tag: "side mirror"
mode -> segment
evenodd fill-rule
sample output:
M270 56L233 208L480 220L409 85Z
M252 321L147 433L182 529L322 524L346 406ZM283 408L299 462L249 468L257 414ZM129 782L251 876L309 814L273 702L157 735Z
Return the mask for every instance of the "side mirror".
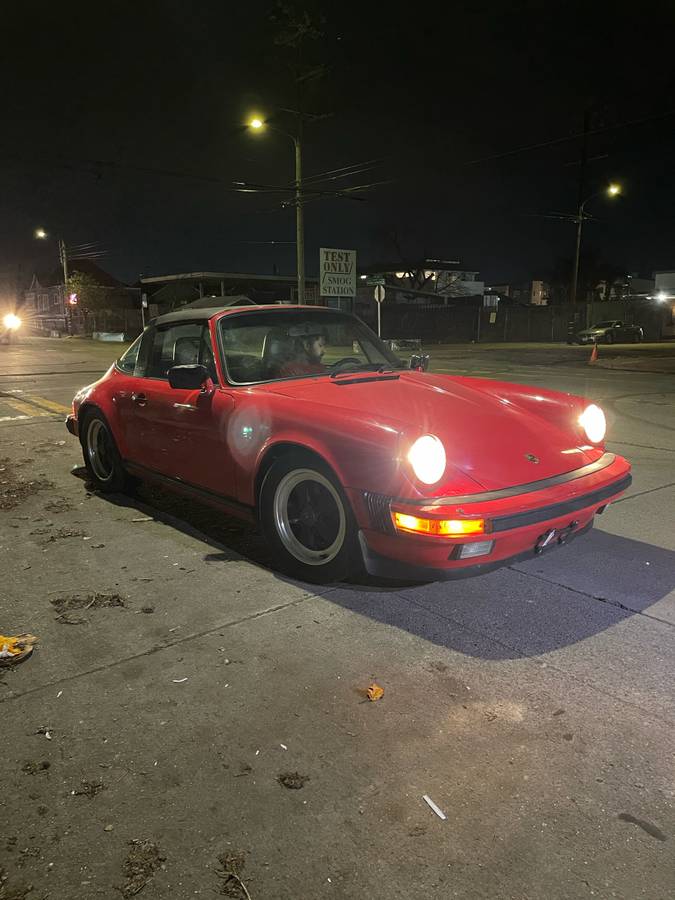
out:
M168 373L169 383L172 389L200 389L205 383L210 380L207 369L204 365L196 364L191 365L181 365L170 368Z
M427 371L429 366L430 358L429 354L415 354L410 357L409 364L409 368L418 371Z

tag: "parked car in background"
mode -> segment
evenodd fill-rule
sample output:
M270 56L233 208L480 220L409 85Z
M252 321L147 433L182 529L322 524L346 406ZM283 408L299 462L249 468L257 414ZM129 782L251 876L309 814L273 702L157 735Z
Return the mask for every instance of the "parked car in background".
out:
M427 580L472 575L541 553L586 533L599 513L631 484L630 464L605 448L605 416L600 408L581 397L494 380L427 373L423 364L402 361L356 317L333 310L316 307L259 306L221 309L187 309L157 318L102 378L78 392L66 425L80 440L91 480L101 491L123 491L133 478L152 480L261 527L277 568L308 581L338 581L364 568L373 576Z
M642 341L644 336L642 328L638 325L627 324L620 320L607 320L595 324L584 330L577 332L569 342L582 344L603 343L609 344L627 342L636 343Z

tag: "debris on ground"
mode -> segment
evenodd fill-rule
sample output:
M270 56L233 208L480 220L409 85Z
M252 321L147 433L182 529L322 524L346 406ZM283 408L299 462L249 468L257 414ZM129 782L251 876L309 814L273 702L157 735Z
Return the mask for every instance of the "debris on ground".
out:
M165 858L160 856L159 848L155 843L149 840L133 840L129 842L130 850L122 866L123 872L127 883L116 888L124 898L129 898L139 893L151 879L156 871L161 865Z
M446 672L450 666L442 662L438 661L432 661L429 665L429 669L442 673Z
M653 837L660 841L666 841L667 839L665 834L656 826L652 823L642 819L637 818L628 813L621 813L617 816L619 820L631 824L635 825L640 828L652 837Z
M54 542L58 540L74 537L85 537L86 533L78 529L60 528L57 532L49 537L47 542Z
M50 481L33 479L29 480L18 477L13 470L22 463L13 462L7 458L1 458L0 463L0 510L8 510L16 508L29 497L43 490L53 489L55 485Z
M11 636L0 635L0 666L13 665L27 658L33 652L34 646L38 639L36 636L28 633L24 633Z
M56 617L56 621L60 624L71 625L82 625L87 624L87 619L83 617L74 615L67 613L62 613Z
M0 897L3 900L26 900L27 896L33 891L33 885L29 884L22 886L12 888L8 887L8 874L5 868L0 865Z
M25 774L35 775L41 772L49 770L51 764L47 759L41 762L27 761L22 767L22 772Z
M56 513L68 512L74 509L73 504L66 498L61 497L50 500L44 507L45 511Z
M282 773L277 776L277 780L280 784L288 789L294 790L298 790L304 787L305 783L310 780L310 776L302 775L297 772L290 772L286 773Z
M151 614L155 612L155 611L154 607L150 606L145 606L141 608L141 612L147 614Z
M80 789L70 791L72 796L85 796L92 800L99 792L107 789L107 786L101 781L92 781L82 780Z
M245 866L245 852L241 851L237 853L222 853L218 858L221 868L215 872L221 881L218 894L238 900L251 900L251 896L242 879L241 874Z
M446 815L442 811L431 799L428 795L423 795L423 799L436 815L442 820L446 820Z
M49 726L42 726L33 734L40 735L44 735L48 741L52 739L52 733L54 729Z
M376 683L374 681L366 690L366 695L371 702L377 701L383 697L384 693L384 689Z
M49 601L56 611L61 614L74 610L81 610L120 607L126 607L126 599L121 595L117 593L108 594L99 592L95 592L87 595L76 594L68 596L54 598Z

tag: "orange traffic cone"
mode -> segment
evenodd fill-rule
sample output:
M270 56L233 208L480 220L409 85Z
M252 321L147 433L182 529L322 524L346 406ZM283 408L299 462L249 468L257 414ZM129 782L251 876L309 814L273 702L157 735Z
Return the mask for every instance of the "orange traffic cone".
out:
M593 349L589 360L589 364L593 364L593 363L597 362L598 356L598 347L597 343L594 343Z

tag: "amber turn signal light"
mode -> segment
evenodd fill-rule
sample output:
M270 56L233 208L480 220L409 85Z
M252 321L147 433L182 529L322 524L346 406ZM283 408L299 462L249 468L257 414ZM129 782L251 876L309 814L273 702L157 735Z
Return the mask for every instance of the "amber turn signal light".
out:
M428 519L398 512L394 512L393 517L396 530L412 533L425 534L448 537L458 537L485 533L485 519L468 519L446 520Z

